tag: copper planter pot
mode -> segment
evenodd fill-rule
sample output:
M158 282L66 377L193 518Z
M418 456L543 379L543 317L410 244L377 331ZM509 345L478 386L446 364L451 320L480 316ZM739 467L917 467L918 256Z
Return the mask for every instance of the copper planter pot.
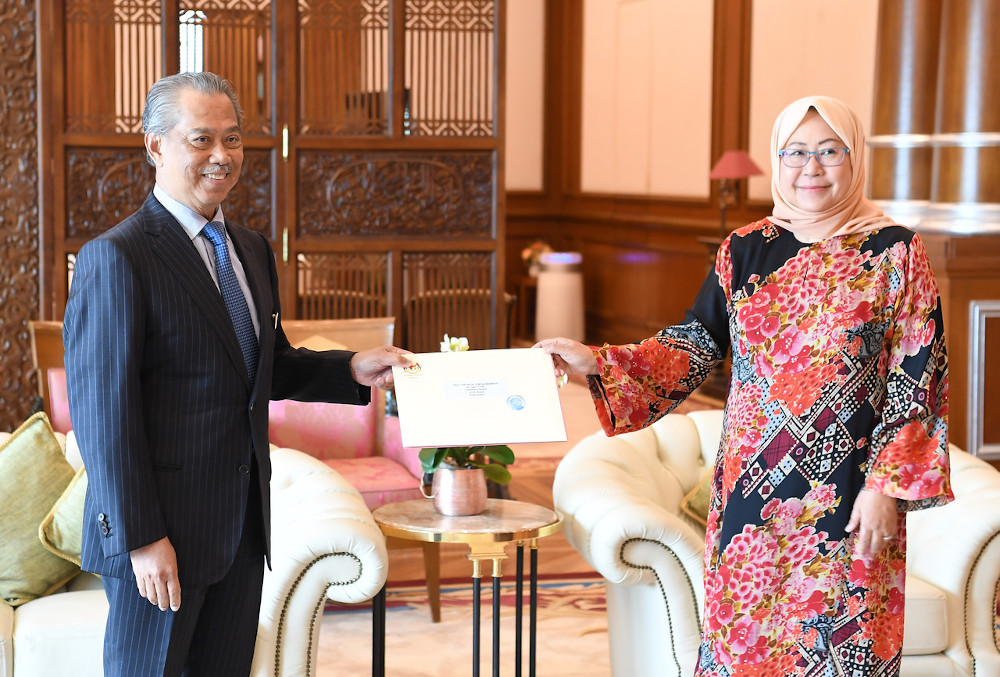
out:
M434 502L435 509L441 514L449 516L465 516L481 514L487 507L487 489L485 473L481 468L466 469L442 464L433 474L431 498Z

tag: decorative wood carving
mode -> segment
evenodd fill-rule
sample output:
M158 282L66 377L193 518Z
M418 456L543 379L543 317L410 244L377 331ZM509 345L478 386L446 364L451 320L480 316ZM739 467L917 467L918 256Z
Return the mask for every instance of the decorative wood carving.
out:
M85 242L116 225L142 205L154 185L154 168L146 162L144 150L68 148L66 152L66 239Z
M278 238L276 231L276 220L272 213L272 183L274 174L272 166L273 150L255 150L245 149L244 158L239 181L222 206L226 215L235 222L265 235L273 240Z
M81 243L89 240L117 224L140 207L152 189L155 179L154 168L146 162L144 150L72 148L66 152L66 210L67 216L66 239ZM240 180L225 203L227 214L236 222L273 237L271 209L271 150L246 150Z
M0 76L3 94L0 98L0 239L3 249L0 265L0 344L0 430L11 431L29 415L38 390L32 368L28 322L38 317L40 273L39 267L38 232L39 225L38 192L37 95L35 9L35 0L15 0L0 4Z
M298 169L300 192L298 233L299 239L328 237L334 235L377 236L416 236L427 237L456 236L491 237L494 187L492 152L442 152L438 153L299 151Z

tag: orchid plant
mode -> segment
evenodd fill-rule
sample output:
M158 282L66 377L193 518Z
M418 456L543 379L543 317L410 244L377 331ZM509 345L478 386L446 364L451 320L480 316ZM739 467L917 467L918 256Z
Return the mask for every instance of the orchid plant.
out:
M487 479L499 484L508 484L512 477L506 466L515 462L514 451L508 445L473 445L471 446L445 447L433 447L423 448L419 453L423 473L432 474L444 463L460 468L482 468ZM463 352L470 349L467 337L454 337L444 334L443 340L440 344L441 352Z

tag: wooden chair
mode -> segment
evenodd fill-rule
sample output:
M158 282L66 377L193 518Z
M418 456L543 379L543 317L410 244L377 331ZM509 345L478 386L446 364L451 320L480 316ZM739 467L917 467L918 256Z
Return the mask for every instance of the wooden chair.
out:
M65 433L71 429L66 392L61 321L30 321L29 326L33 366L36 376L38 393L43 408L55 431Z
M404 347L416 353L437 352L444 333L454 336L466 336L472 349L484 349L492 347L493 325L492 301L493 293L491 289L460 288L431 290L419 293L404 301ZM516 296L504 293L499 300L503 304L507 327L503 336L498 338L497 349L510 347L510 329Z

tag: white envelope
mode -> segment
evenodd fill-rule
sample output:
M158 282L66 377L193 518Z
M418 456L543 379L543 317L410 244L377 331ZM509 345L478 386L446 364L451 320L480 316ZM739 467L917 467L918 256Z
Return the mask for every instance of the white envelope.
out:
M567 437L550 355L538 348L415 354L411 356L420 368L392 367L403 447L432 447L567 441Z

